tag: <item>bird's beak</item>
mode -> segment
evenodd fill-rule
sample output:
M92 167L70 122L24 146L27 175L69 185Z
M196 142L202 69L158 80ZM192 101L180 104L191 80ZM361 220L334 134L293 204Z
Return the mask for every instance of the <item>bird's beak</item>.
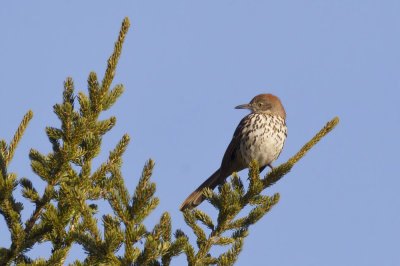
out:
M242 105L236 106L235 109L250 109L251 111L251 107L250 104L244 104Z

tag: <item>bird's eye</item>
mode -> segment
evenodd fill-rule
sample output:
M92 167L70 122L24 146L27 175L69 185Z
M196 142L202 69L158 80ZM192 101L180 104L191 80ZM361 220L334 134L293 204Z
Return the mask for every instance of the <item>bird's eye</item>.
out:
M258 104L258 107L262 107L263 105L262 101L261 103L260 101Z

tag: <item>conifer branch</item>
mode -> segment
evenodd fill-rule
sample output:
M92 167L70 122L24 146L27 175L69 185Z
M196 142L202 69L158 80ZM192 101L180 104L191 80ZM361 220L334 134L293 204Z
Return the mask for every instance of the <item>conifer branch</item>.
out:
M262 181L263 183L263 187L266 188L272 185L278 181L286 174L290 171L293 166L316 144L326 135L335 128L339 121L339 117L335 117L324 126L314 137L301 148L299 152L298 152L285 163L275 168L270 172L266 176Z
M25 235L22 224L21 217L21 212L23 208L23 204L16 201L12 193L18 184L17 180L17 175L14 173L7 173L7 168L14 155L17 146L22 136L26 129L29 122L33 118L33 113L30 109L24 116L15 134L8 147L5 141L1 139L0 146L0 166L1 170L0 183L0 214L3 215L11 234L12 243L10 249L2 249L0 253L0 261L8 262L13 259L24 259L26 258L18 253L27 249L26 244L33 241L25 241Z
M33 118L33 114L32 110L29 110L24 116L12 140L10 143L8 150L8 154L6 157L6 164L5 162L6 168L12 159L14 155L15 150L18 144L28 125L30 120Z
M11 249L2 253L6 262L20 257L25 259L23 253L39 241L51 241L53 245L53 252L48 262L62 264L76 236L84 241L83 234L87 231L91 232L96 242L101 242L96 220L92 217L96 209L96 205L86 205L86 199L98 199L107 195L107 183L105 178L106 172L118 173L121 165L121 157L129 141L129 136L124 136L114 153L110 154L110 159L97 174L97 179L90 179L91 161L100 151L101 137L115 125L116 119L113 117L97 122L103 103L108 109L123 92L123 85L116 86L110 93L109 89L121 51L123 41L130 21L126 18L124 22L112 56L110 57L104 80L100 89L95 72L89 75L89 98L83 93L79 93L80 112L75 111L74 83L71 78L67 78L64 84L63 100L61 104L56 104L53 109L61 122L61 128L47 127L46 132L53 147L53 151L46 156L32 149L30 153L32 170L47 183L44 194L40 196L29 180L23 177L20 182L23 188L23 196L36 205L31 217L26 221L23 229L19 216L21 206L8 196L2 201L2 210L13 236L19 236L14 238ZM8 191L5 195L10 195L17 184L15 180L17 176L7 174L6 168L14 153L16 147L32 115L31 110L25 116L9 147L3 140L0 144L0 164L5 182L3 188ZM114 242L106 237L107 247L115 247ZM71 163L81 167L80 173L73 169ZM57 207L52 204L52 199L59 203Z
M102 107L105 111L104 107L110 107L110 100L105 100L106 93L107 93L111 84L115 74L115 70L122 50L122 46L129 27L130 27L130 23L128 18L126 17L123 21L119 35L118 39L115 43L114 47L114 51L108 60L107 68L103 79L102 84L99 95L99 99L103 106ZM117 89L111 92L112 97L116 98L116 96L122 94L118 92L122 89Z

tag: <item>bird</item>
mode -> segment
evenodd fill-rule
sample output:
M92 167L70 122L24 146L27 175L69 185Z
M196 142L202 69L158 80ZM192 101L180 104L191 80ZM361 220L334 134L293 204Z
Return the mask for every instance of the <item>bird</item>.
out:
M193 192L187 197L180 207L180 210L191 209L198 206L205 198L202 192L205 187L212 189L225 182L226 178L234 172L238 172L248 167L253 160L257 160L260 167L260 173L268 166L273 169L272 163L277 159L281 152L287 137L286 114L285 110L279 98L272 94L259 94L252 99L250 103L237 106L234 109L248 109L252 112L246 116L241 120L236 129L223 157L220 168L216 171Z

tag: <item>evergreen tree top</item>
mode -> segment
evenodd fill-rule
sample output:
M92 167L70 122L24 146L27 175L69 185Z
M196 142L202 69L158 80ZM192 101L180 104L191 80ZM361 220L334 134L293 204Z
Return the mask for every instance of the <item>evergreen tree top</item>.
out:
M119 265L169 265L174 257L184 253L189 265L206 265L210 264L231 265L237 260L251 226L257 222L279 202L279 193L269 196L260 193L277 182L316 144L338 124L339 119L335 118L329 122L291 158L261 178L257 161L250 163L247 188L237 174L233 174L230 180L219 187L217 192L204 188L203 193L209 203L218 210L217 220L213 220L209 215L198 209L183 211L183 218L196 236L196 247L189 241L189 237L180 228L172 234L171 217L167 211L162 214L159 221L151 230L142 223L157 206L160 200L154 196L157 187L151 180L154 163L151 158L146 162L135 190L131 193L125 184L121 173L122 157L130 140L129 135L123 135L106 160L96 170L92 166L93 160L100 154L103 136L117 124L114 116L99 121L100 114L113 106L124 91L122 83L111 88L122 46L130 24L129 19L125 17L101 82L93 71L88 76L88 92L75 92L74 81L68 77L64 83L63 98L61 103L54 105L53 110L60 121L60 127L46 127L46 133L52 146L52 151L45 155L35 149L31 149L29 154L32 170L47 184L44 191L41 195L29 178L17 178L17 174L8 172L8 166L13 157L16 148L33 115L32 110L26 113L12 140L8 143L4 140L0 140L0 213L4 218L11 235L11 246L0 248L0 265L20 265L63 265L74 243L80 244L87 254L83 261L76 260L72 265L98 265L102 264ZM15 200L14 191L18 185L23 189L22 196L35 206L32 214L26 221L22 221L21 214L23 204ZM40 258L32 259L26 253L36 245L44 242L51 242L52 250L48 259ZM98 212L97 202L106 201L114 213L103 215L101 223L94 217ZM218 256L213 256L210 251L215 246L227 246L226 251ZM250 205L250 211L243 210Z

